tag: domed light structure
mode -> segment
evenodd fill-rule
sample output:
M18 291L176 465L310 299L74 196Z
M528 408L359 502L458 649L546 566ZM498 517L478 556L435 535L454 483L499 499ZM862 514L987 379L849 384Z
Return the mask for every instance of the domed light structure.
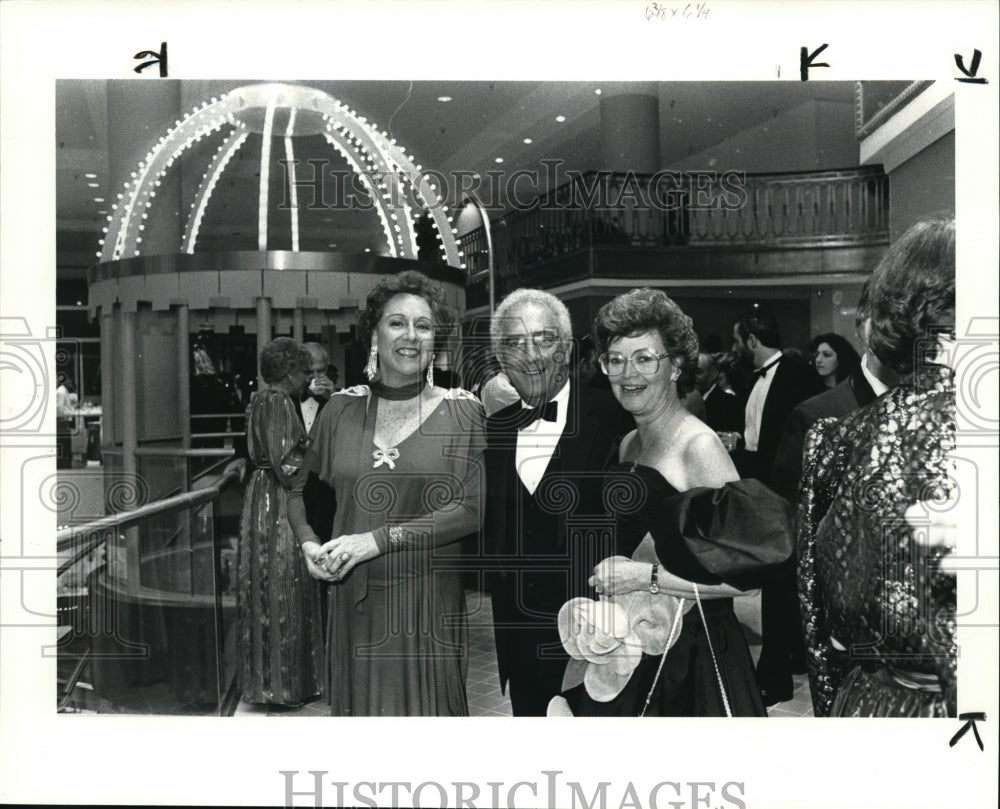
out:
M447 210L433 183L401 146L340 101L317 89L296 85L269 83L241 87L201 105L176 123L139 164L108 219L108 236L103 242L98 261L105 263L139 256L145 222L155 202L156 191L174 164L202 138L225 129L229 130L204 173L186 218L179 253L194 253L200 227L214 191L227 166L253 132L262 136L258 209L258 250L267 251L268 184L272 138L283 136L291 191L290 224L293 251L298 251L298 211L296 201L294 138L322 135L334 151L343 158L368 190L385 236L389 258L417 259L417 246L412 202L420 212L428 214L437 232L442 257L448 266L463 267L456 234L450 224Z

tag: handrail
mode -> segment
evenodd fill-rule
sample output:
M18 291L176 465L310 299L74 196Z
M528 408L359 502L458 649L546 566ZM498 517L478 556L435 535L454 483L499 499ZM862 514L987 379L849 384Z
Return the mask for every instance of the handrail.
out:
M217 413L219 414L211 413L206 414L200 413L194 413L190 414L190 419L201 418L246 418L246 411L241 411L237 413Z
M142 506L133 510L106 516L84 524L64 528L56 533L57 550L67 550L75 539L91 533L115 529L120 531L134 526L148 518L191 508L214 500L224 491L239 481L239 470L233 470L224 475L213 485L197 491L184 493Z
M157 457L230 457L233 453L233 448L191 448L169 447L160 448L154 447L138 447L135 451L136 456Z

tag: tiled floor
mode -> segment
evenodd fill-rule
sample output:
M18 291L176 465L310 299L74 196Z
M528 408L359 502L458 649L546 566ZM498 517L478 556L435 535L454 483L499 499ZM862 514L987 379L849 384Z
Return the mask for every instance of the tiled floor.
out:
M469 666L467 687L470 715L481 717L512 716L509 700L500 692L492 620L492 612L489 598L471 590L466 592L469 620ZM755 662L760 653L760 595L744 597L736 600L736 613L742 624ZM795 676L793 699L770 708L769 716L777 718L813 716L807 676ZM252 706L240 703L234 715L305 716L328 716L328 707L325 701L318 699L299 708L287 710L269 709L265 706Z

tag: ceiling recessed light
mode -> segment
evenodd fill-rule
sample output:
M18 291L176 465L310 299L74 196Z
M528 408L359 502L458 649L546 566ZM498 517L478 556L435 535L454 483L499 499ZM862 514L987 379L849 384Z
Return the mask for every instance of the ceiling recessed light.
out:
M106 209L100 209L102 210L98 210L98 214L102 215L106 215L108 213Z
M498 157L496 158L495 159L495 163L500 164L504 162L504 160L502 157Z
M93 173L87 173L83 176L88 179L95 179L97 178L97 174Z
M451 96L443 95L444 96L439 96L437 100L440 102L445 103L452 101L452 97Z
M104 198L99 197L95 197L94 200L94 201L98 203L102 203L105 201Z
M525 138L523 141L524 144L529 144L533 143L533 142L532 138Z
M371 249L366 247L364 251L364 252L369 253L371 252Z
M82 301L78 300L77 299L76 304L77 306L81 306L83 305Z
M90 182L89 184L88 182L88 187L94 188L98 188L100 184L95 182Z
M595 94L597 95L601 95L602 94L602 90L600 88L596 88L595 90Z
M562 115L558 115L559 116L556 116L555 120L560 123L565 122L566 118Z

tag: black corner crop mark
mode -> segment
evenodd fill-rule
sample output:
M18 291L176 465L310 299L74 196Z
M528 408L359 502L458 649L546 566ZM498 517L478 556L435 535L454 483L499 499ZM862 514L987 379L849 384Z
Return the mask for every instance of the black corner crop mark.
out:
M828 43L825 43L810 54L805 46L800 47L800 78L803 82L809 80L808 72L811 67L830 67L829 63L821 62L814 62L813 60L828 47Z
M969 69L967 71L962 54L954 54L955 63L965 77L956 77L956 81L965 83L986 84L988 80L977 76L982 54L978 49L975 48Z
M975 723L978 721L986 722L986 715L984 712L960 713L958 718L966 722L951 739L949 743L949 747L954 747L959 740L971 729L981 751L984 751L984 745Z
M147 50L136 53L133 58L140 59L151 57L151 59L135 67L133 72L140 73L145 69L155 64L159 64L159 74L161 78L167 77L168 58L167 57L167 42L161 42L161 47L159 51L153 51Z

